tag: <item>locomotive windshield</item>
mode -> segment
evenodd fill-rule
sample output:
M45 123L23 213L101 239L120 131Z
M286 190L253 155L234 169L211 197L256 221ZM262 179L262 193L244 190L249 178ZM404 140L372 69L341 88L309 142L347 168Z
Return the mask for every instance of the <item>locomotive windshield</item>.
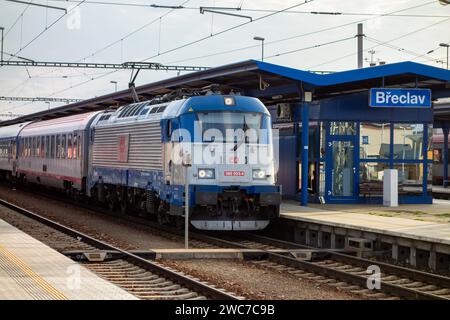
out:
M260 129L269 127L263 125L266 120L267 116L260 113L236 112L206 112L202 113L197 113L199 124L201 128L203 142L217 142L232 143L241 140L239 137L239 132L248 133L249 129L258 135L258 140L259 142L261 133Z

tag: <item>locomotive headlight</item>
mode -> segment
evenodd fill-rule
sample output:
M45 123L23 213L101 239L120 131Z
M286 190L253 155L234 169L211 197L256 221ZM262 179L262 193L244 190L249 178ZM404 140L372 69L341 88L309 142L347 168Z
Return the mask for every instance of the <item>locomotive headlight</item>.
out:
M198 169L198 175L199 179L214 179L215 177L215 170L213 169Z
M234 97L224 97L224 102L226 106L233 106L235 105L235 101Z
M253 169L253 174L252 172L253 179L260 179L258 180L266 179L266 172L264 170L258 169Z

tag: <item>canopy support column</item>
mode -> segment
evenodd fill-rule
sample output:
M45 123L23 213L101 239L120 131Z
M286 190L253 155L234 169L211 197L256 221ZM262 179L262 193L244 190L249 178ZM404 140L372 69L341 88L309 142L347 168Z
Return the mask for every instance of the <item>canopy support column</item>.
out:
M449 148L448 141L449 129L446 125L445 127L444 125L443 130L444 139L443 144L443 187L446 188L448 187L448 170L449 158L449 154L448 150Z

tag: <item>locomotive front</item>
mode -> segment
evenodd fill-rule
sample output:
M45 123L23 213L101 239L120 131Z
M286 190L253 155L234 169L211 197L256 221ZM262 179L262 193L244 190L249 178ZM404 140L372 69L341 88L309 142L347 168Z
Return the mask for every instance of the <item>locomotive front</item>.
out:
M281 198L280 187L275 184L276 170L274 149L270 114L263 104L256 98L237 96L210 95L206 96L192 97L186 100L176 114L170 117L170 109L165 113L166 117L163 121L163 132L168 132L165 151L166 177L183 190L185 185L189 185L189 194L190 220L192 225L199 229L212 230L257 230L265 228L273 218L278 217Z

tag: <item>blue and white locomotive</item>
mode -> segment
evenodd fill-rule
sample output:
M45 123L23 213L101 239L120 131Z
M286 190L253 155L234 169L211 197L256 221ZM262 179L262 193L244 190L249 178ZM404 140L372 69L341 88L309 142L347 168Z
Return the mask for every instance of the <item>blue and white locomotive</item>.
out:
M215 230L256 230L265 228L271 220L279 215L281 196L280 187L275 184L275 168L270 113L258 99L236 95L212 95L193 96L169 102L145 101L124 106L115 111L97 112L25 124L18 130L11 130L17 135L12 137L0 137L15 143L8 150L17 148L16 153L8 156L11 161L11 170L5 167L8 175L21 180L50 186L87 196L107 205L113 210L155 216L160 223L182 223L185 203L185 186L189 186L189 214L191 224L198 229Z

